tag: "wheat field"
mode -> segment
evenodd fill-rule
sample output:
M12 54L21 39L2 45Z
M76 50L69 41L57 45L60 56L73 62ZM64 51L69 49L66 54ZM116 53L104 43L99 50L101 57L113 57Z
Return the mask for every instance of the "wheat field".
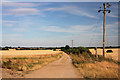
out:
M62 53L62 51L58 51L48 50L16 50L8 51L10 50L6 50L4 51L0 51L0 53L2 56L2 58L6 58L19 57L23 57L28 56L26 57L30 56L28 57L34 56L38 56L47 55L51 55L52 53L52 55L60 53Z
M120 61L119 59L120 55L119 48L108 48L110 49L105 49L105 56L107 58L111 58L115 60ZM103 55L103 49L99 49L98 47L97 52L98 55ZM89 49L92 54L96 54L96 53L95 49ZM107 53L106 51L108 50L112 50L114 52L112 53Z
M61 58L62 57L62 53L64 52L60 51L46 50L3 50L5 51L0 51L1 56L2 58L1 57L2 61L1 59L2 63L2 76L6 78L11 77L11 73L12 74L17 77L19 78L25 76L23 75L31 71L33 71L39 69L44 66L51 62L52 62ZM7 74L8 73L10 74ZM13 76L12 77L13 79Z

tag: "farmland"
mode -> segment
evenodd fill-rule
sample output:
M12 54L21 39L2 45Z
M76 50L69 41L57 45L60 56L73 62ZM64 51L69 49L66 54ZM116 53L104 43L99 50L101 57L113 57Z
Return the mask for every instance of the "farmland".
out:
M10 72L12 71L13 73L11 74L18 74L19 72L19 76L22 76L20 77L25 76L23 75L31 71L38 69L47 64L51 62L59 59L59 57L60 59L62 55L62 51L58 51L46 50L14 50L12 51L1 51L2 55L2 63L3 73L3 77L8 77L4 74L6 73L5 71L6 69L8 73L8 71ZM18 73L15 72L17 71Z
M119 77L118 74L119 63L117 59L118 59L118 49L114 48L113 50L112 48L113 53L106 53L106 57L105 60L102 56L102 49L97 49L98 55L99 55L97 59L95 55L95 50L93 49L89 49L84 47L80 47L78 48L72 48L74 49L68 48L64 48L64 52L62 51L44 50L7 50L1 51L2 55L2 61L3 77L14 77L12 76L8 76L8 72L9 74L13 74L16 78L17 75L18 79L20 77L25 77L26 74L28 74L27 77L33 77L35 76L39 78L39 77L43 77L43 74L45 78L48 77L58 77L58 74L54 75L54 71L55 72L59 71L57 72L62 76L60 77L68 77L66 76L73 77L77 77L75 73L74 74L74 68L72 68L72 64L74 65L79 72L80 73L79 77L88 78L117 78ZM66 69L68 65L68 63L70 68L73 73L69 74L71 75L61 75L61 74L64 70L66 73L66 74L70 73L68 69L68 72ZM44 75L46 74L50 72L52 73L47 76L48 75ZM37 74L38 72L44 72L40 74L38 75ZM109 50L111 49L106 49L106 51ZM46 70L47 68L49 71ZM61 70L58 71L58 69L59 69ZM58 62L53 62L56 61ZM52 65L51 63L52 61ZM52 72L51 70L52 68ZM38 76L40 75L42 76ZM51 64L48 64L49 63ZM44 66L46 67L43 67ZM44 71L45 70L45 73ZM31 73L32 72L34 73ZM30 75L32 76L29 76Z
M60 51L46 50L14 50L8 51L10 50L3 50L5 51L0 51L0 53L1 53L3 58L7 58L10 57L8 58L17 57L23 57L28 56L26 57L37 56L48 55L60 53L62 52Z
M116 60L117 62L120 56L119 48L108 48L110 49L105 49L106 54L105 52L105 54L106 58L110 58ZM103 49L98 48L97 51L98 56L99 55L103 55ZM89 49L91 53L95 55L96 54L96 50L94 49ZM106 51L108 50L112 50L114 52L111 53L107 53Z

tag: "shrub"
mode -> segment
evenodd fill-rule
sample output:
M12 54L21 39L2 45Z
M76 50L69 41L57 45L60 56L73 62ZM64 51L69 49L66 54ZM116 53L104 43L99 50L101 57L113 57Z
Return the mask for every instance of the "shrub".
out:
M105 52L109 53L113 53L113 51L112 50L108 50Z

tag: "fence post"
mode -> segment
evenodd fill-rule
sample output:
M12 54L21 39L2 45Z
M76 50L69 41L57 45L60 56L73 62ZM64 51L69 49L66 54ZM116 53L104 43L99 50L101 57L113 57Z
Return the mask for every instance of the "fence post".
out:
M98 58L97 51L97 46L96 49L96 58Z

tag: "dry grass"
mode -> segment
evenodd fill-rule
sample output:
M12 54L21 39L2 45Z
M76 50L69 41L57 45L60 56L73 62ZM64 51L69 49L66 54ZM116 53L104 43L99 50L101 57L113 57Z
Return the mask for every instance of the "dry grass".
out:
M88 53L84 53L84 54L75 55L71 54L70 56L71 56L73 63L74 66L79 69L80 73L82 74L84 78L118 78L119 77L118 74L118 65L120 68L120 65L117 64L112 61L108 61L110 60L108 59L109 60L100 58L98 59L96 58L92 56L92 57L88 55L86 54Z
M103 61L101 62L94 63L80 64L76 65L82 74L85 78L118 78L119 77L118 74L118 65L112 62Z

